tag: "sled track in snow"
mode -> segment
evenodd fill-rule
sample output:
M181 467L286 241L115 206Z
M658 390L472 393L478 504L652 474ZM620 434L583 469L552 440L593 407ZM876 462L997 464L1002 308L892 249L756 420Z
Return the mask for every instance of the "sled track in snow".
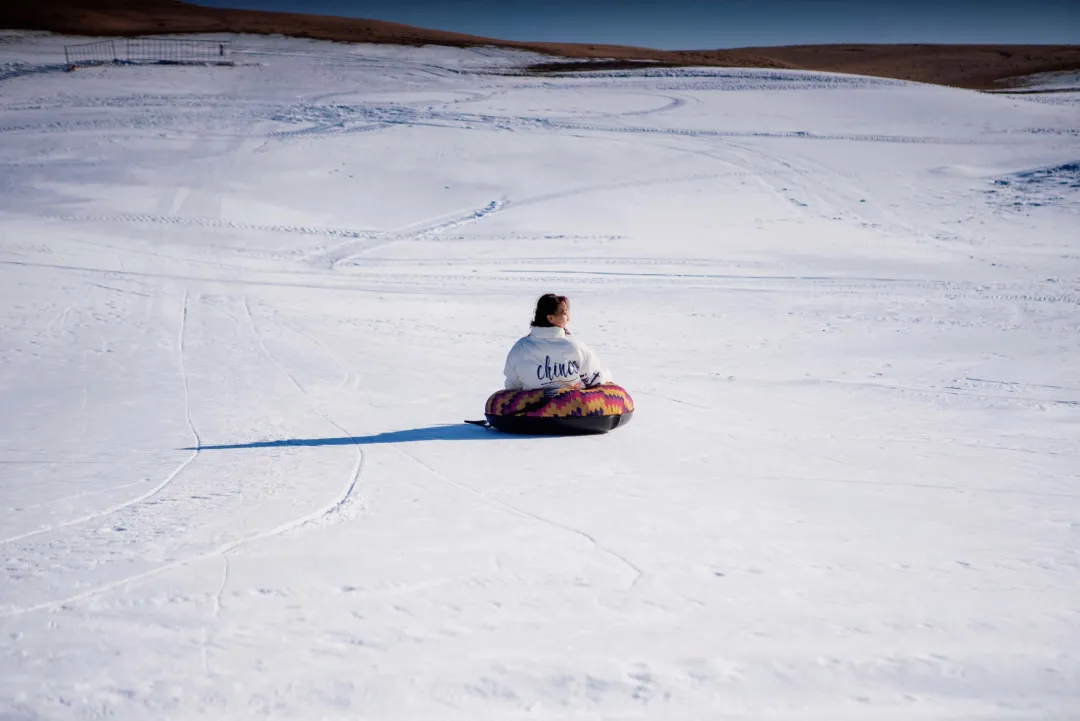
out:
M645 575L640 567L621 554L600 543L594 536L580 529L557 522L487 495L467 485L450 478L423 461L413 454L399 447L398 451L425 469L434 476L474 497L478 498L490 505L517 516L532 520L578 536L588 541L595 550L612 557L633 572L634 576L626 591L632 590Z
M110 131L149 130L165 127L170 130L178 126L198 125L198 121L211 121L229 118L220 114L209 116L205 115L206 110L200 110L193 108L170 108L169 112L147 115L130 115L122 117L114 116L73 120L52 120L41 123L26 123L18 125L0 126L0 134L40 131L52 133L60 131L76 131L87 130Z
M35 504L18 506L20 510L27 510L40 508L73 500L107 493L124 488L143 484L146 482L141 480L74 494ZM106 465L126 465L121 461L113 461L82 462L76 461L48 461L52 464L81 465L92 463ZM27 461L0 461L0 463L21 464Z
M251 224L206 218L183 217L166 215L132 214L121 214L108 216L43 216L47 219L68 222L91 222L166 225L260 232L269 232L330 237L357 238L376 238L387 234L379 231L325 227Z
M506 207L508 201L504 200L493 200L482 207L468 212L449 220L426 227L416 233L417 237L429 235L440 234L448 230L475 222L497 213Z
M1005 288L993 289L975 282L894 278L850 278L809 275L750 275L723 273L646 272L551 270L505 268L496 270L494 274L478 277L486 282L502 281L514 284L545 284L553 282L589 285L654 285L661 283L686 287L699 287L742 292L796 292L815 296L856 295L874 292L906 293L911 292L931 292L942 299L981 302L1023 302L1053 304L1080 305L1080 292L1067 290L1061 294L1011 293ZM466 284L478 282L477 274L401 273L366 273L349 276L357 280L397 286L415 284L430 287L443 283Z
M758 277L751 275L691 273L643 273L592 271L501 270L497 275L414 273L378 273L358 272L325 277L326 283L311 283L271 278L261 279L254 272L250 278L204 277L179 273L153 273L16 261L0 260L0 265L47 268L62 271L120 277L161 278L180 281L246 286L303 288L357 292L375 291L385 288L417 287L428 288L450 283L468 286L477 282L503 284L513 287L551 282L622 286L654 286L658 283L735 292L795 292L818 297L907 289L932 291L949 300L1026 302L1080 305L1080 291L1068 289L1061 295L1005 292L1006 288L992 289L983 284L942 280L876 279L849 279L814 276L789 276Z
M306 60L310 59L333 60L341 63L338 67L351 69L360 68L373 68L383 73L398 72L413 73L420 72L441 79L474 74L469 71L431 63L405 60L400 58L386 57L367 58L359 55L343 53L330 53L313 51L303 52L293 52L281 50L236 49L232 52L236 55L280 57L293 57Z
M502 210L507 204L507 200L492 200L482 207L459 214L454 214L445 220L432 220L411 224L399 230L378 235L379 242L360 247L352 240L308 253L305 257L306 261L332 270L352 257L368 251L394 243L415 240L441 234L446 231L484 219ZM355 236L364 239L371 240L377 236Z
M282 535L308 524L319 524L320 520L340 512L345 499L343 498L313 512L265 531L252 534L225 544L204 553L170 562L156 568L140 573L60 599L44 602L29 606L0 611L0 619L16 617L37 611L62 608L122 587L142 581L174 569L209 559L225 555L243 546L266 539Z
M56 73L62 72L66 70L65 64L53 64L33 65L28 63L18 62L13 63L8 63L0 64L0 82L16 78L39 74Z
M343 378L337 387L343 387L351 383L354 388L359 387L361 379L360 375L354 371L351 365L339 354L330 348L316 336L306 331L301 326L281 317L279 313L274 312L277 322L289 327L294 332L303 336L319 347L334 363L340 367L343 373Z
M78 96L64 95L63 99L49 98L26 100L8 105L0 104L0 109L6 110L27 111L88 109L129 109L144 110L151 109L184 110L218 110L223 107L234 108L241 106L264 109L268 106L267 102L259 99L251 99L240 95L181 93L175 95L142 93L138 94L101 96ZM0 68L0 80L3 80L3 72Z
M0 609L0 619L16 617L38 611L59 609L120 588L143 581L171 570L217 557L225 558L225 567L213 601L215 613L220 612L222 592L228 580L227 554L252 543L279 536L310 526L319 527L339 518L343 519L351 517L357 508L355 491L362 472L364 456L357 445L358 460L343 491L330 502L309 513L285 522L267 530L251 533L204 552L167 562L157 567L64 597L22 607ZM245 297L244 308L258 344L269 360L281 369L300 392L307 396L306 392L291 373L281 365L269 351L255 327L248 303ZM192 424L197 442L196 451L167 479L172 480L198 455L201 441ZM350 433L320 411L312 403L313 410L342 432L351 437ZM186 312L182 317L181 337L186 325ZM186 388L186 368L182 369ZM166 484L160 484L158 491ZM187 297L185 293L185 312Z
M192 421L190 405L190 397L188 376L184 359L184 341L187 322L189 299L185 290L177 341L181 379L183 384L185 417L189 429L196 441L196 450L182 462L160 483L145 493L132 499L97 512L64 522L44 527L0 540L0 545L4 545L42 534L89 522L123 510L148 500L159 494L175 480L199 456L200 436Z
M935 401L946 402L951 405L971 405L983 407L1019 408L1040 411L1053 406L1080 410L1080 400L1045 397L1040 398L979 392L970 387L966 388L959 385L945 386L934 388L922 388L881 383L831 380L820 380L809 383L800 383L800 385L812 385L836 387L849 393L860 394L871 393L891 397L917 400L923 402Z
M655 108L633 111L627 111L608 115L616 117L638 117L650 115L667 113L676 110L689 104L689 100L681 97L647 93L641 93L651 97L661 97L668 101L665 105Z
M340 496L317 515L307 515L285 530L291 531L307 525L324 525L334 517L349 518L356 503L354 494L362 472L365 456L359 444L354 443L358 458L356 464L351 473L349 480ZM264 354L289 380L294 387L304 396L315 413L349 438L355 438L353 434L319 409L306 391L293 374L270 351L257 327L246 295L243 300L245 313L251 330Z
M483 219L496 213L590 193L609 192L652 187L660 185L713 180L724 178L758 178L764 173L748 170L736 170L731 172L697 173L647 178L614 183L603 183L590 186L568 188L516 200L508 199L493 201L481 208L440 224L436 224L413 232L399 231L387 235L384 242L365 248L362 253L391 243L420 239L430 236L441 235L448 230ZM327 264L331 267L357 265L355 258L358 254L347 250L348 243L308 256L313 262ZM570 236L554 234L549 238L585 237L593 240L601 236ZM624 236L602 236L605 239L617 239ZM803 170L806 174L812 174L813 170ZM471 237L458 239L470 240L475 239Z
M364 261L364 265L373 267L386 266L418 267L477 266L489 267L527 265L559 264L566 261L566 257L539 257L529 258L470 258L422 259L409 258L405 259L370 259ZM779 267L773 264L756 261L740 261L733 263L727 263L719 259L670 259L662 258L582 256L573 258L574 262L589 265L667 266L676 267L731 267L744 268ZM554 238L585 239L596 239L589 236L511 236L507 239L502 236L493 237L492 240L518 239L531 240L544 240ZM464 240L486 240L486 238L475 238L471 236L464 236L453 239ZM602 240L620 240L622 236L603 236Z
M560 117L567 118L579 118L583 116L595 119L641 117L664 114L674 111L693 102L701 102L696 99L692 99L659 93L649 92L641 88L625 94L638 95L655 99L661 99L667 101L662 105L657 107L634 110L611 112L592 112L576 114L550 116L552 121L558 122ZM589 88L574 88L575 93L589 90Z
M936 224L923 224L916 220L898 216L882 203L864 204L865 199L874 197L857 180L789 151L783 153L758 144L727 139L722 141L722 148L696 149L686 151L737 168L753 177L780 202L795 203L807 216L845 222L865 228L886 229L897 235L925 240L929 238L946 243L954 241L970 245L970 238Z
M755 174L738 172L732 173L713 173L704 172L682 175L674 175L655 178L645 178L614 183L605 183L589 186L569 188L508 202L508 207L517 208L552 201L567 197L575 197L584 194L625 190L688 182L711 180L728 177L753 177Z
M510 231L506 233L458 235L439 234L442 240L453 241L488 242L561 240L602 241L629 240L630 236L623 234L589 234L567 233L526 233ZM457 263L466 261L461 259L429 260L403 259L366 259L365 263L395 263L395 262L424 264L439 263ZM505 261L479 258L474 261L478 264L500 263Z
M684 137L749 138L849 141L881 143L963 145L999 144L1002 138L985 139L973 139L885 134L841 133L819 133L807 131L742 131L714 129L668 128L654 126L612 125L574 122L542 117L459 113L432 111L412 114L403 108L395 112L395 121L407 124L436 121L446 123L486 127L499 130L526 129L587 131L592 132L665 135ZM379 111L374 111L375 117L380 115Z
M565 71L544 76L543 82L559 88L626 88L630 83L684 85L693 89L705 88L735 91L833 89L862 89L880 87L900 87L911 84L910 81L883 77L843 74L820 71L758 68L682 67L671 68L641 66L628 69ZM574 79L575 84L554 81Z
M613 126L541 120L534 121L538 125L556 129L577 130L599 132L666 135L688 137L747 138L821 140L837 140L861 142L907 144L978 145L990 143L999 144L1001 139L986 140L881 134L858 134L852 133L826 134L803 131L731 131L719 130L666 128L643 126Z
M55 337L53 333L53 328L59 323L62 332L66 323L67 316L82 299L80 295L74 299L65 307L50 321L45 330L46 334Z
M971 145L1000 144L1004 138L1017 135L1007 133L985 138L957 138L864 133L820 133L808 131L746 131L700 128L667 128L654 126L616 125L575 122L554 117L502 115L419 109L407 106L364 105L358 104L335 106L301 105L290 109L279 119L297 122L318 120L329 121L293 131L280 131L270 136L279 138L328 135L350 132L350 122L361 132L389 125L418 125L431 124L501 131L528 130L564 130L607 133L664 135L681 137L815 140L905 144ZM683 102L673 98L670 104L659 109L598 116L611 117L642 115L672 110Z
M266 137L270 139L283 140L302 138L327 137L339 135L346 135L373 132L392 127L393 123L377 123L372 125L350 126L340 124L317 126L291 131L280 131L268 134Z

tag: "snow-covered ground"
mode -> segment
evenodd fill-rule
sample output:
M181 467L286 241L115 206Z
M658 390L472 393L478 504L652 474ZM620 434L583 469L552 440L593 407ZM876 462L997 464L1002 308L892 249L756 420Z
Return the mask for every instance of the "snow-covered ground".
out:
M1054 92L1069 91L1080 91L1080 71L1058 71L1033 74L1020 78L1022 88L1032 91Z
M1080 125L1075 105L838 75L719 69L533 78L502 72L529 59L501 51L356 46L267 38L237 38L236 67L113 66L62 72L62 38L8 32L0 47L0 719L781 719L862 720L1080 718ZM479 417L539 293L569 294L575 330L636 399L634 422L606 436L562 439L503 436L459 421Z

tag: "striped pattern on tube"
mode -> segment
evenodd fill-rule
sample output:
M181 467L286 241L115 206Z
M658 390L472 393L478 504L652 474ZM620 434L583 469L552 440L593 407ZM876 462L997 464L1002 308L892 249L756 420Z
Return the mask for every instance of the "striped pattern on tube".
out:
M633 400L626 390L614 384L605 384L600 386L582 389L564 388L554 392L541 389L531 390L503 390L492 394L487 401L484 414L498 416L520 416L549 418L623 415L634 410Z

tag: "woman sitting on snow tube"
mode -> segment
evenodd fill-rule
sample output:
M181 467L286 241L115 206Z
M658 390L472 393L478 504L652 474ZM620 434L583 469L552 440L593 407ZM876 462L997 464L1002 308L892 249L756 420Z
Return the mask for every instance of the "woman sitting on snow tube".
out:
M496 429L515 433L550 434L603 433L629 421L634 408L632 399L625 390L611 382L610 375L600 364L598 357L588 346L570 335L566 328L569 321L569 302L565 296L546 294L538 300L529 335L518 340L509 352L504 369L506 390L497 392L488 399L485 410L486 421Z

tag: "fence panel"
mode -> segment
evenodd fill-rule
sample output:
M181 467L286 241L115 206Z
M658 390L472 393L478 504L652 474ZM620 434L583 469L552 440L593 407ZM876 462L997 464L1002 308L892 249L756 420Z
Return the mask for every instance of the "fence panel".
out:
M227 41L152 38L128 38L116 41L108 40L64 46L66 64L72 68L78 65L95 65L118 62L139 63L197 64L232 65L230 45Z
M229 63L229 43L200 40L153 38L127 38L126 43L126 61L136 63L154 62L161 63L190 64L200 64L204 63L219 64Z
M65 46L65 58L67 65L92 65L116 62L119 58L115 42L111 39L89 43Z

